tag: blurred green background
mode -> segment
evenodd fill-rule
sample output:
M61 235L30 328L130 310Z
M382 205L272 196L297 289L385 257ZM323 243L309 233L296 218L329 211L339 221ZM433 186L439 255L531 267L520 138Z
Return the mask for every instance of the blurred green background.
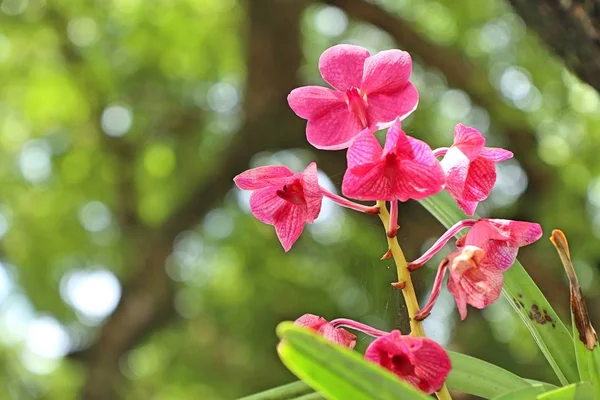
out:
M325 201L321 217L285 255L272 229L249 215L248 194L234 189L231 178L249 166L284 163L297 170L316 159L322 172L321 184L339 189L345 166L344 152L317 152L305 142L304 123L287 107L286 96L295 86L322 82L317 69L318 56L329 46L340 43L360 44L375 52L393 47L408 50L414 58L413 80L420 92L420 106L404 124L405 131L438 147L451 144L453 127L458 121L477 127L491 143L514 151L516 158L498 166L498 183L489 200L479 207L482 215L542 222L545 238L520 252L520 259L560 313L568 315L568 290L559 262L546 237L556 226L566 231L594 321L599 315L600 156L600 98L595 91L572 76L502 0L404 0L307 2L287 0L111 0L107 1L1 0L0 11L0 399L231 399L293 380L276 356L275 324L310 312L330 318L351 317L381 329L408 328L402 299L389 284L396 277L392 261L377 261L387 248L378 218L352 214ZM467 321L460 323L452 297L444 290L432 316L424 322L427 333L446 347L488 360L527 377L556 382L531 337L503 299L481 312L471 308ZM402 204L399 239L409 258L414 258L444 230L417 203ZM413 276L422 300L427 296L439 257ZM358 349L364 348L368 339L360 337Z

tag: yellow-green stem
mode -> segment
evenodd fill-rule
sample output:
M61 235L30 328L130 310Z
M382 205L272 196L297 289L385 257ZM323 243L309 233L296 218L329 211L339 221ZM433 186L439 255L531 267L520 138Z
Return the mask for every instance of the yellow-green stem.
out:
M401 290L403 294L407 308L410 322L411 332L413 336L425 337L426 336L421 322L414 318L416 314L420 309L411 278L410 273L407 267L407 262L396 237L392 238L387 238L389 248L391 251L396 266L398 278L398 282L404 283L405 287ZM380 209L379 215L387 233L389 226L389 214L385 202L379 201L377 204Z
M407 261L399 244L396 236L392 238L387 237L388 245L394 259L397 271L398 282L405 284L401 290L407 307L411 331L411 335L421 337L426 337L421 321L415 320L415 315L420 309L408 267ZM386 232L388 232L389 226L389 213L387 209L385 201L378 201L376 205L380 208L379 216L382 221ZM450 394L445 384L436 394L439 400L451 400Z

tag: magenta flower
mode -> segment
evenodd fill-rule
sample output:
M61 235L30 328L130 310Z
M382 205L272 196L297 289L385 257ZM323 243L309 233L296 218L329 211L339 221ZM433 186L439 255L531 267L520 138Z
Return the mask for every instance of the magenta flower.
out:
M448 149L442 149L436 150L436 156L445 154L441 164L446 175L446 189L455 200L460 208L468 215L473 216L479 201L485 200L489 195L496 181L496 173L495 164L513 157L511 152L503 149L485 147L485 139L477 129L458 123L454 131L454 144Z
M273 166L259 167L244 172L233 178L236 185L241 189L254 191L250 198L251 213L262 222L274 226L278 237L285 251L289 251L293 244L300 236L304 228L304 223L312 223L319 215L323 196L318 181L316 163L311 163L303 172L294 173L284 166Z
M306 131L308 142L317 148L327 150L337 150L349 147L353 139L365 128L376 130L384 128L397 118L403 119L416 109L418 102L418 91L409 81L412 70L412 61L409 53L399 50L387 50L373 56L364 48L352 45L336 45L326 50L321 56L319 62L319 69L324 80L331 85L334 89L317 86L308 86L294 89L288 97L289 105L298 116L308 120Z
M496 301L500 295L503 284L503 272L510 268L515 261L519 248L537 241L542 235L542 230L539 224L526 222L497 219L481 219L475 222L467 220L453 226L443 237L445 241L439 241L419 259L409 264L409 269L414 270L431 258L435 252L434 247L439 250L454 234L465 227L472 226L467 235L457 240L457 250L451 253L440 265L429 302L417 313L417 319L423 319L428 316L439 293L446 269L450 269L450 275L448 281L448 289L455 299L462 321L467 317L467 303L476 308L481 309Z
M451 369L451 362L445 350L433 340L426 338L403 335L397 330L393 330L389 334L379 337L371 343L365 352L365 359L380 365L427 394L431 394L440 389Z
M326 339L343 346L352 349L356 344L356 336L342 328L338 328L333 324L329 322L324 318L311 314L305 314L294 321L295 324L309 328L319 333Z
M373 134L368 130L364 130L356 139L347 152L347 158L348 168L343 178L342 191L347 197L363 200L385 200L390 201L399 200L404 202L410 199L420 200L436 193L442 190L445 180L442 168L428 145L424 142L408 136L402 131L400 120L396 121L387 132L386 143L383 149Z

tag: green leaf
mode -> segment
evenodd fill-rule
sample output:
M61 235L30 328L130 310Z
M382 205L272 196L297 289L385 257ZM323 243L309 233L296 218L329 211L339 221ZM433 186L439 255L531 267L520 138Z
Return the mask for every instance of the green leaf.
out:
M594 394L593 385L589 382L579 382L544 393L536 397L536 399L541 400L595 400L596 398Z
M562 322L540 290L520 263L516 261L512 267L504 273L504 282L503 293L529 330L544 355L555 372L559 380L563 385L579 381L579 377L571 333ZM447 192L443 192L419 202L445 226L449 227L461 220L467 218L458 208Z
M547 392L548 388L542 384L534 384L534 385L527 387L508 392L498 396L492 398L492 400L528 400L535 399L537 395Z
M302 398L304 400L304 395L313 394L313 389L305 383L301 381L297 381L274 388L239 399L240 400L289 400Z
M452 364L452 369L446 381L447 386L451 389L489 399L506 393L525 388L531 388L532 384L526 380L502 368L479 359L462 354L448 351ZM556 386L544 383L538 383L547 390L550 390Z
M278 353L284 364L301 379L328 398L336 399L370 400L402 399L429 400L428 396L416 389L408 383L400 380L393 374L374 364L364 360L360 354L329 342L308 329L295 325L290 322L283 322L277 328L278 335L282 340L278 347Z

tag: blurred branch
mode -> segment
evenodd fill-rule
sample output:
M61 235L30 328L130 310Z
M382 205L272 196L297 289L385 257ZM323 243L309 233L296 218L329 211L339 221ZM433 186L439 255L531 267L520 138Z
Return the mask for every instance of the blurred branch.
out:
M67 33L68 20L59 9L49 6L46 10L46 16L62 39L60 43L60 50L71 77L76 80L83 92L87 93L90 107L90 113L93 117L96 128L98 140L105 149L116 156L117 168L120 172L118 176L118 199L117 216L121 227L125 230L129 227L137 226L139 222L136 210L137 202L137 195L133 179L133 171L131 167L134 163L135 157L135 149L132 143L126 141L121 138L111 137L102 133L101 120L104 107L108 101L107 97L99 88L96 77L88 72L91 68L86 64L86 60L70 41Z
M118 307L102 328L96 342L86 353L88 376L84 389L84 398L89 399L107 399L114 395L114 381L119 375L119 360L135 343L173 315L174 284L165 272L165 263L176 235L182 231L194 227L203 216L222 199L232 186L232 178L247 167L253 155L267 148L288 148L303 144L303 124L287 107L286 96L298 84L296 75L301 63L300 31L299 22L304 3L284 0L252 0L247 3L248 28L247 59L248 72L244 108L245 120L243 126L235 136L220 165L215 166L214 173L198 184L189 197L158 230L145 241L144 248L139 251L143 256L125 285L124 292Z
M573 0L569 1L541 0L534 1L528 0L508 0L516 11L524 20L529 28L534 29L559 57L563 59L566 65L582 79L600 92L600 3L596 0Z

